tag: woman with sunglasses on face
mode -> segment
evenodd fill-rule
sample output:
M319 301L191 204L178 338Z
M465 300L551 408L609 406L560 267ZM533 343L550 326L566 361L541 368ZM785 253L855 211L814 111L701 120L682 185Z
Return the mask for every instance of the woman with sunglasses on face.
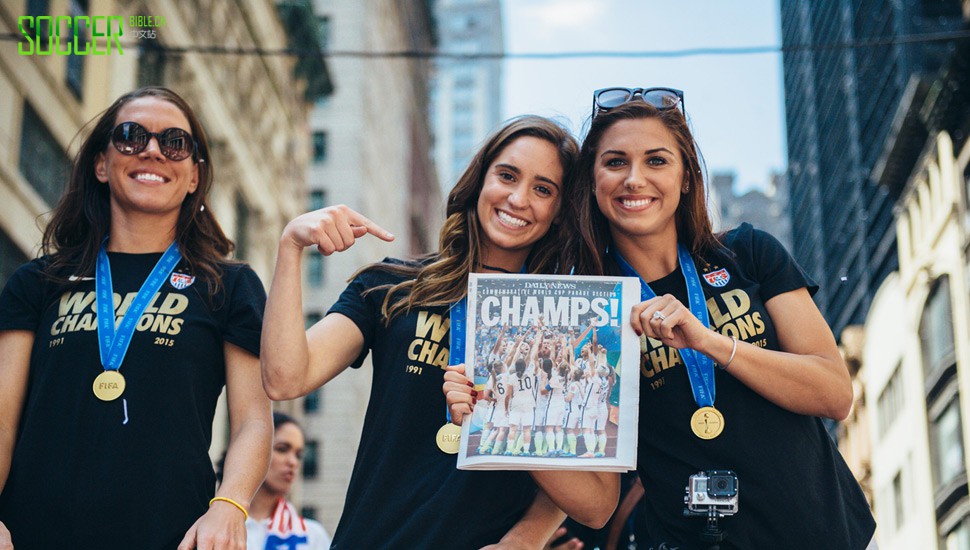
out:
M260 281L248 266L224 260L233 248L205 203L212 179L208 144L200 122L183 99L168 89L152 87L127 93L102 113L77 154L69 184L44 233L44 256L19 268L0 295L0 516L16 548L221 549L245 546L247 507L266 471L272 432L269 401L261 388L258 363L259 337L265 294ZM230 434L224 482L214 494L215 476L208 454L216 402L225 385L228 396Z
M684 117L682 92L676 90L612 88L595 92L592 121L580 153L576 209L583 246L577 265L577 273L639 276L643 301L633 308L631 323L642 339L638 468L646 493L650 546L708 548L717 537L702 538L709 499L697 507L699 517L685 517L685 491L689 477L703 471L732 470L737 475L738 512L718 521L727 534L719 548L865 549L873 538L875 524L865 498L819 418L845 419L853 400L850 378L831 332L810 296L817 288L775 238L746 224L716 236L711 229L698 149ZM720 479L728 488L718 499L732 500L729 477Z
M526 472L473 472L456 469L456 457L438 447L438 431L448 422L446 404L441 388L443 372L449 361L451 307L465 297L469 272L550 273L559 269L562 209L571 196L569 174L579 149L574 139L561 126L545 118L528 116L512 120L486 141L448 197L446 220L440 234L439 250L416 261L387 260L361 269L325 318L303 333L300 257L304 248L313 246L326 255L345 250L367 233L389 242L394 237L369 219L341 205L305 214L290 222L282 236L264 324L262 365L264 384L272 399L293 399L323 385L350 366L358 369L370 351L374 367L373 385L358 453L343 512L334 536L333 548L477 548L496 543L505 548L539 548L547 541L563 517L547 496L586 523L603 524L617 503L619 478L614 474L536 472L535 478L546 492L538 491L532 477ZM580 498L569 491L584 486L592 498Z

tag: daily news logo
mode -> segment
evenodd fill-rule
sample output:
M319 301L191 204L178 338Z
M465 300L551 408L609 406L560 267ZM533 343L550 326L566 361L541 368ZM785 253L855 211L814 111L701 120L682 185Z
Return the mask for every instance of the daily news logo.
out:
M59 56L76 55L108 55L116 51L120 55L124 54L120 39L125 36L124 23L125 18L121 16L22 16L18 18L18 28L25 39L18 44L19 55ZM158 16L129 16L128 23L135 38L156 39L156 29L165 26L165 18Z

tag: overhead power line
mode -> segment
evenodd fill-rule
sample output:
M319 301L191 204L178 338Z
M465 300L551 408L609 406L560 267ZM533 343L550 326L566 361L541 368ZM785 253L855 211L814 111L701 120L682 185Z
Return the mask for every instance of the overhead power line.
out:
M772 45L741 47L712 47L654 51L571 51L549 52L490 52L464 53L434 50L368 51L336 50L323 51L313 48L284 48L232 47L221 45L193 45L181 46L148 40L122 43L122 48L143 48L175 55L193 53L219 55L282 56L340 58L387 59L401 58L408 59L495 60L505 59L542 60L581 58L674 58L710 55L723 56L856 49L906 44L942 42L970 39L970 29L953 31L886 37L857 41L845 41L785 46ZM24 36L14 33L0 34L0 41L22 41Z

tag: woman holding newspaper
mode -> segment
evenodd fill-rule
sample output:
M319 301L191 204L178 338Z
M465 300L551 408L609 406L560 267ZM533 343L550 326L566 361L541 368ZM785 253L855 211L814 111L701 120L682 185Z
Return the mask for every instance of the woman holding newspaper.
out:
M723 539L722 548L865 549L874 535L874 522L864 496L818 417L841 419L847 415L853 398L849 375L831 332L809 295L817 288L773 237L746 224L716 236L711 229L698 149L685 120L682 91L665 88L608 88L595 92L592 120L580 154L576 213L584 243L577 273L620 273L640 278L643 302L633 308L631 324L642 337L639 470L646 492L650 544L702 549ZM713 515L717 528L702 533ZM710 492L698 485L701 480L713 482Z
M367 234L391 242L394 237L377 224L345 206L335 206L302 215L289 223L281 238L276 270L268 301L262 355L264 387L273 399L288 399L303 395L334 378L349 366L357 368L371 351L375 374L358 456L340 523L335 532L333 548L475 548L494 543L507 547L542 547L563 517L552 501L582 521L600 526L608 519L619 494L616 474L571 472L476 472L455 469L455 458L439 448L438 430L449 421L441 389L442 372L449 360L449 308L464 297L469 272L553 272L559 268L561 218L572 195L569 174L578 149L574 139L555 122L532 116L514 119L488 139L448 197L447 219L441 231L439 251L412 262L388 259L361 269L324 319L303 333L300 257L304 248L313 246L326 255L345 250ZM533 477L543 490L537 492Z

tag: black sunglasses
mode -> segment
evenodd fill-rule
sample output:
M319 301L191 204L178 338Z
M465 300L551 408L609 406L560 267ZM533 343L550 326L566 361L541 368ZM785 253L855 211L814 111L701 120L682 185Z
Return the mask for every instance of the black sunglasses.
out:
M125 155L136 155L146 149L152 137L156 138L161 153L168 159L176 162L186 159L195 153L197 145L191 134L181 128L169 128L158 133L150 132L138 123L129 121L118 124L112 131L111 140L116 150Z
M610 87L593 91L593 119L599 114L629 102L639 97L643 101L655 107L660 111L679 107L684 113L684 95L683 91L671 88L662 87L640 88Z

